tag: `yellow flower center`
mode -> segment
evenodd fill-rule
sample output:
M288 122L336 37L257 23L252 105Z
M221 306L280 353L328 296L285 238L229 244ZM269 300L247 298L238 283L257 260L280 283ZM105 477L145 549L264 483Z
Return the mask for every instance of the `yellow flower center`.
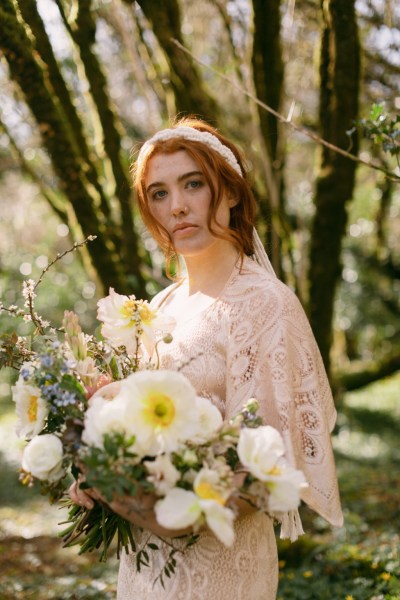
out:
M144 416L146 421L153 426L166 428L173 422L175 415L175 405L171 398L161 393L156 392L148 396L145 401Z
M139 314L142 322L146 325L149 325L151 322L155 317L156 316L155 311L151 310L149 306L147 305L143 305L139 310Z
M281 470L278 466L275 466L270 470L268 472L269 475L277 476L281 475L282 471Z
M195 488L195 492L201 499L210 500L215 500L218 504L223 505L225 504L225 500L218 491L211 483L205 481L198 484Z
M132 299L128 299L121 308L120 311L123 317L126 318L131 319L134 315L137 310L137 304L136 300Z
M37 420L38 402L38 397L33 395L31 395L29 401L29 405L27 413L28 414L28 418L30 422L34 422Z

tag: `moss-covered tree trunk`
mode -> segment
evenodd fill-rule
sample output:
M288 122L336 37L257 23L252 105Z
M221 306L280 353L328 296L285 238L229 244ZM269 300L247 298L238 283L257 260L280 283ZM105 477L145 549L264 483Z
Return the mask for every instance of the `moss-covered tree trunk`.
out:
M136 248L130 244L127 250L124 237L111 217L110 205L102 190L95 167L90 161L86 142L80 143L83 130L68 93L51 51L49 41L45 39L46 33L39 16L31 2L25 2L21 15L26 17L32 36L28 37L26 24L17 16L14 4L11 0L2 0L0 8L0 50L7 60L11 77L19 87L37 123L44 147L51 158L53 169L60 182L60 189L71 204L84 235L95 234L98 238L88 248L93 264L104 287L113 286L122 293L136 293L141 296L145 296L145 287L140 271ZM130 254L129 264L122 259ZM112 237L109 233L111 228L115 233ZM136 279L132 281L132 273L136 274ZM36 46L31 41L33 36ZM123 216L118 222L123 222Z
M352 198L355 180L356 163L351 161L329 149L323 147L315 194L315 213L311 234L309 279L310 283L309 312L312 327L321 351L326 368L330 371L330 360L329 355L332 339L332 323L335 292L341 273L341 246L346 227L347 215L347 204ZM360 50L355 11L355 0L321 0L323 29L322 33L320 63L320 133L323 138L344 149L349 148L349 138L345 131L351 130L358 113L359 77L359 58ZM352 152L357 153L357 138L353 135Z
M218 119L219 108L216 102L206 90L196 65L191 58L176 46L173 41L175 39L184 46L181 30L181 15L178 0L163 0L163 2L156 2L152 0L137 0L137 3L150 23L160 46L163 50L170 68L171 86L174 93L176 109L178 113L195 114L215 123ZM124 0L126 4L133 5L135 0Z
M253 25L254 26L252 60L253 77L257 98L276 111L280 112L283 90L284 70L280 35L281 31L280 0L253 0ZM277 118L258 105L258 113L261 132L267 154L267 162L265 172L268 194L268 199L260 207L263 219L267 221L268 244L275 269L280 277L283 277L280 262L280 249L283 235L282 220L284 212L283 185L284 148L281 128Z

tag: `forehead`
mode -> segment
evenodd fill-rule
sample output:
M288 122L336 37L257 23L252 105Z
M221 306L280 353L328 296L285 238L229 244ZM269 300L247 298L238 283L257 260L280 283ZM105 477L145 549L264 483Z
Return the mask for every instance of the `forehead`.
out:
M157 153L148 160L145 177L145 182L146 186L150 184L154 181L163 181L178 177L184 173L202 170L198 162L191 157L185 150L180 150L172 153Z

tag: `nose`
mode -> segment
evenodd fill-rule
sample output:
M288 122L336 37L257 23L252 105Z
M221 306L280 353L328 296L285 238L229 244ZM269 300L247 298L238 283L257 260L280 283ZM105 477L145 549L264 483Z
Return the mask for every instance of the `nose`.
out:
M179 190L175 190L174 192L171 192L171 211L172 215L176 217L180 215L187 215L189 211L188 207L185 203L185 199Z

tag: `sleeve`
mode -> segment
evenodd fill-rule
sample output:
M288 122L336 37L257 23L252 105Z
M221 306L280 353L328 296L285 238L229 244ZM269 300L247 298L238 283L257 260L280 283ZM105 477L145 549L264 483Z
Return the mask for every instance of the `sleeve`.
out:
M319 351L306 316L300 303L291 290L280 281L270 279L265 285L246 290L246 294L238 294L232 299L227 356L227 387L226 410L228 418L240 411L244 402L252 396L260 402L260 412L265 422L278 429L284 439L287 457L293 466L303 471L309 485L302 494L302 499L333 526L341 526L343 521L330 434L334 426L336 413L328 381ZM297 538L290 533L284 537ZM297 529L298 534L302 532L301 525Z

